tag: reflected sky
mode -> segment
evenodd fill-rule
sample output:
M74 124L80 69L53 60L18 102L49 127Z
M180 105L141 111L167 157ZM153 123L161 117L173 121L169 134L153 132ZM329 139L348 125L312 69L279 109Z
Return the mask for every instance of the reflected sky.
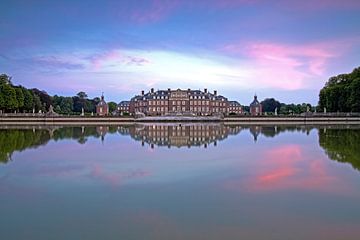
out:
M358 239L360 219L360 174L357 168L359 161L360 126L231 126L220 124L203 125L199 124L171 125L142 125L87 127L43 127L8 129L0 128L0 213L0 239L208 239Z

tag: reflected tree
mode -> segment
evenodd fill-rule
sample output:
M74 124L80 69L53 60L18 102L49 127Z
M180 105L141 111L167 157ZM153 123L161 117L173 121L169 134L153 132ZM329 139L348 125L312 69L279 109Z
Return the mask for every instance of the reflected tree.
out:
M32 148L36 148L42 145L46 145L51 139L55 141L66 139L71 139L75 140L81 144L85 144L89 136L99 138L107 132L99 132L96 127L65 127L63 128L58 128L54 129L50 128L40 129L0 129L0 163L6 163L10 161L12 156L14 152L18 151L20 152L26 149Z
M360 129L319 129L319 142L320 146L324 149L329 158L336 161L344 163L350 163L355 169L360 170Z

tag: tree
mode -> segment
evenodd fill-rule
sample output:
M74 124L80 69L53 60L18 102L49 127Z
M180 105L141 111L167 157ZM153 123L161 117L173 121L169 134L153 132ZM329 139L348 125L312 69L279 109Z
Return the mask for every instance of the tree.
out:
M32 111L34 103L33 102L33 95L31 91L25 88L23 88L22 91L23 91L24 99L24 110L28 111Z
M262 107L264 112L274 112L277 107L278 112L279 111L280 111L281 106L280 102L276 100L273 98L266 98L265 100L261 102Z
M1 74L0 77L0 85L6 84L7 85L12 85L11 78L12 80L12 78L5 74Z
M56 113L61 113L62 111L60 106L58 105L57 105L54 110Z
M48 109L51 104L52 106L52 98L48 95L46 91L42 91L38 89L34 88L33 90L32 88L33 93L37 95L40 99L41 104L42 102L43 107L42 107L43 109L41 110L46 111L46 109Z
M357 78L351 83L350 90L349 104L350 110L356 112L360 112L360 77L358 78Z
M21 87L17 87L15 88L17 103L18 103L17 108L19 109L23 109L24 105L24 95L22 90Z
M77 95L81 100L83 100L87 99L88 96L87 95L85 92L81 91L82 92L78 92Z
M74 112L81 112L83 108L85 112L92 112L94 107L93 106L91 101L86 98L88 97L87 94L85 92L81 91L82 92L77 93L77 95L72 98L73 100L73 108Z
M16 96L16 92L14 88L10 85L8 84L5 84L1 85L1 91L3 98L3 106L5 110L15 110L18 108L18 104Z
M70 97L62 97L60 102L59 104L60 110L61 108L61 113L68 114L72 113L73 111L73 99Z
M43 106L41 102L40 98L37 94L33 94L33 107L37 112L41 110L44 111Z
M111 113L116 110L117 106L118 105L114 102L108 102L109 112L110 113Z
M329 78L324 87L320 90L319 95L319 106L321 110L325 108L330 112L338 112L336 111L345 112L353 111L360 112L360 66L348 74L342 74Z
M3 94L1 87L0 85L0 110L5 109L5 106Z

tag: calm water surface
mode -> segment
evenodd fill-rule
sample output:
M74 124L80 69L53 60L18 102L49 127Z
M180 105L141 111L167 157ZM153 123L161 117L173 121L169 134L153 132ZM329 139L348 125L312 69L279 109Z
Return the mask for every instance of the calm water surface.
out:
M355 239L360 239L360 126L226 126L219 124L188 124L178 125L163 125L110 126L92 127L10 127L0 126L0 239L46 240L51 239L119 239L123 240L182 239L282 239L286 240L299 239Z

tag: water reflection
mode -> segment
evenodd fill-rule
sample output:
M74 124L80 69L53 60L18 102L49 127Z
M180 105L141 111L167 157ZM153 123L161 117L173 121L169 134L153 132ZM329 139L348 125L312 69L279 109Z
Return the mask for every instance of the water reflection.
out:
M105 236L109 239L292 239L358 239L359 234L360 212L358 205L360 198L359 152L360 126L258 125L188 124L144 124L109 126L82 126L72 127L54 126L0 127L0 151L1 161L9 164L0 164L0 211L3 216L0 220L0 239L101 239Z
M329 158L337 161L350 163L355 169L360 170L360 127L348 125L332 126L290 125L238 125L214 124L142 124L111 126L74 126L70 127L58 126L30 126L16 127L0 126L0 162L6 163L11 160L12 154L16 151L20 152L32 148L36 148L42 145L46 145L50 140L57 141L65 139L71 139L75 140L80 144L85 144L89 138L96 138L104 142L106 135L119 134L129 136L134 140L140 142L142 146L150 146L151 148L164 146L170 148L172 147L181 148L217 146L223 140L232 135L236 135L245 132L249 133L249 141L257 142L260 136L266 137L274 137L282 133L295 131L308 135L313 129L317 129L319 137L319 144L325 151ZM263 178L266 179L272 179L277 176L269 174L273 177Z
M154 124L150 125L137 125L129 130L123 127L119 127L119 132L129 133L132 138L137 141L141 141L142 145L148 144L152 149L155 146L179 147L183 147L202 146L206 147L212 143L215 147L218 141L223 140L232 134L236 135L241 131L242 127L240 126L225 126L221 124L177 124L163 125Z
M319 145L323 148L330 159L345 163L350 163L354 169L360 170L360 128L353 128L347 127L342 129L336 128L324 128L319 130Z

